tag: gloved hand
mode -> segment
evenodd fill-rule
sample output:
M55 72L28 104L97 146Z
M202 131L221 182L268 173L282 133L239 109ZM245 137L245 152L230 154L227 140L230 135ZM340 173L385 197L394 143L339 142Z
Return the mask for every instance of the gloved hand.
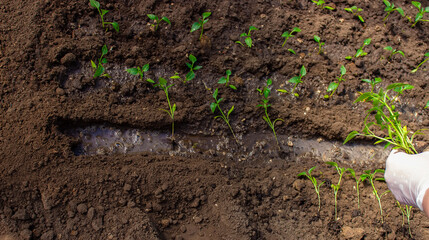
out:
M387 160L385 172L385 180L389 188L399 202L410 206L419 207L423 212L423 199L427 190L429 187L429 152L425 152L418 154L412 155L396 150L392 150ZM429 209L425 209L427 214ZM425 203L429 200L425 199Z

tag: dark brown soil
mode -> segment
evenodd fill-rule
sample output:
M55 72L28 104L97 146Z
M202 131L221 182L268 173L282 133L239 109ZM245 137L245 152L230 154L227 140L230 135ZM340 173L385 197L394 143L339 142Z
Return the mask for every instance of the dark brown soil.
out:
M413 28L408 20L395 12L384 22L384 5L382 1L327 1L336 11L322 10L308 0L276 1L162 1L100 1L102 7L111 11L105 15L106 21L118 21L121 32L102 29L97 11L86 1L20 1L2 0L0 4L0 116L0 239L343 239L409 239L408 228L391 193L382 198L385 221L382 225L377 202L368 183L361 185L361 209L357 208L356 192L353 179L345 177L338 198L338 222L334 218L334 199L330 184L338 180L337 172L323 162L334 159L343 167L352 167L360 173L368 169L384 168L383 158L358 164L343 156L327 159L310 155L298 156L293 151L294 146L285 140L288 136L341 142L351 130L360 130L367 105L352 103L360 93L369 89L360 79L382 77L384 87L391 83L405 82L416 86L398 102L402 123L414 130L429 127L428 110L422 109L429 98L428 87L427 62L414 74L410 73L423 59L429 48L429 23L419 23ZM150 62L150 69L144 77L156 79L163 77L176 84L170 89L170 98L177 106L175 125L178 136L222 136L229 139L226 156L215 151L203 151L191 154L173 154L169 152L76 156L74 149L80 141L67 132L80 127L102 125L171 133L171 119L158 108L167 108L164 92L125 72L126 68L141 66ZM282 137L280 152L271 138L256 140L270 142L254 158L239 157L249 149L236 145L226 125L214 119L209 107L214 89L219 88L223 108L236 107L230 117L232 125L242 144L248 134L262 133L269 137L270 130L262 118L263 109L255 107L261 101L256 89L264 86L267 78L273 79L270 116L285 119L275 128ZM429 222L418 209L412 209L411 230L415 239L429 239ZM108 46L106 71L113 77L93 79L90 61L99 58L103 44ZM189 53L195 55L203 69L196 71L196 79L186 83L168 78L176 72L185 77ZM310 182L296 175L316 165L315 175L319 181L327 181L321 187L321 209L318 213L317 197ZM303 64L308 72L297 89L298 98L275 92L279 87L289 90L293 87L286 81L297 74ZM327 87L339 74L341 64L347 68L346 80L330 100L323 100ZM206 25L204 41L198 41L199 32L189 33L192 24L206 11L213 12ZM151 30L147 16L148 12L168 17L173 25L162 23L156 32ZM235 43L250 25L260 29L252 32L254 47L248 48ZM231 82L239 88L235 91L216 83L228 68L232 71ZM355 53L367 37L373 40L365 49L367 56L347 61L344 57ZM413 19L417 11L407 0L392 1ZM353 5L363 8L364 24L342 9ZM302 30L282 48L282 33L298 26ZM388 45L405 52L405 57L397 54L391 59L383 48ZM326 44L323 53L319 54L313 35L319 35ZM376 186L383 192L387 190L385 183L377 182ZM419 140L428 141L428 136L421 136ZM429 1L421 1L423 6L429 6ZM295 49L296 55L289 52L287 48ZM361 143L372 144L362 139Z

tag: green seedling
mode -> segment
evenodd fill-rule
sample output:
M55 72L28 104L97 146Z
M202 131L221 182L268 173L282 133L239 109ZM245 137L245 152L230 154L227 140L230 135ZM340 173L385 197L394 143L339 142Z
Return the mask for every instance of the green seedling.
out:
M90 0L90 5L98 10L98 12L101 18L102 26L104 28L106 24L109 25L110 25L114 28L116 32L119 32L119 26L117 22L105 22L104 19L104 15L109 11L104 9L100 9L100 3L98 1L94 0ZM106 31L108 30L106 27Z
M103 64L107 63L107 59L103 57L108 53L107 45L103 45L102 49L102 53L100 58L98 60L98 64L91 60L91 65L94 71L94 73L93 78L104 77L110 78L110 75L106 73L105 74L105 69L103 66Z
M354 57L356 58L365 56L366 54L367 56L367 52L365 52L364 53L363 48L371 43L371 38L367 38L366 40L365 38L363 45L357 50L355 55L353 56L349 56L345 57L345 59L350 60Z
M398 54L400 54L405 57L405 55L403 51L394 49L390 46L387 46L383 49L389 51L390 53L389 58L388 56L389 61L393 56L393 55Z
M229 84L231 72L232 71L228 69L227 71L226 69L226 77L221 77L218 82L220 84L225 84L225 86L228 86L234 90L238 89L234 86L235 85Z
M316 1L317 0L312 0L312 2L316 4L316 5L322 9L334 10L335 9L329 6L324 6L325 2L324 0L320 0Z
M359 187L360 183L362 180L361 178L356 175L355 170L354 170L350 168L346 169L346 171L350 172L350 176L352 176L356 183L357 198L358 208L359 210L360 208L360 194Z
M331 92L331 94L329 95L324 95L325 100L326 99L329 99L334 94L338 87L341 82L346 80L342 77L346 74L346 68L342 65L341 64L340 71L340 75L341 76L337 77L338 82L335 81L330 83L327 89L327 92Z
M387 0L383 0L383 1L386 6L387 7L383 10L388 13L387 14L384 18L383 21L387 20L388 16L393 12L396 11L401 14L401 16L405 17L405 14L402 8L398 7L396 9L394 3L391 3Z
M282 34L282 37L286 38L285 39L284 44L283 42L282 47L286 44L287 40L291 37L292 37L296 36L292 34L301 32L301 29L297 27L294 27L291 32L287 31ZM296 54L294 50L290 49L288 49L288 51L294 54Z
M376 144L384 142L386 148L392 144L393 149L401 149L410 154L415 154L417 151L414 146L413 141L416 135L421 134L422 131L427 129L419 129L410 136L411 132L407 128L407 126L403 126L398 118L400 113L394 110L396 110L395 102L398 101L398 97L406 90L413 89L412 85L401 83L395 83L388 86L385 91L382 87L378 93L372 91L363 93L356 99L354 103L361 102L372 102L372 108L366 112L367 114L364 120L364 126L362 133L355 131L350 132L344 142L344 144L357 136L371 137L377 139ZM383 131L387 130L386 136L379 136L372 130L373 126L378 127ZM391 89L397 94L391 98L388 94ZM373 121L368 120L370 117L374 117Z
M424 109L428 108L429 106L429 101L428 101L425 106Z
M195 56L191 54L189 56L189 61L190 59L191 63L186 62L187 67L191 70L186 74L185 79L185 83L195 78L195 72L193 72L202 68L202 66L194 66L194 65L197 60Z
M382 177L380 178L376 178L376 174L379 173L385 174L383 173L386 172L382 169L376 169L372 174L370 170L363 171L366 172L360 176L362 182L368 179L373 189L373 193L377 200L379 205L381 217L381 222L384 223L383 215L383 211L381 203L381 198L391 190L388 190L381 194L379 194L374 184L374 181L384 181L386 180Z
M417 72L417 71L422 64L424 64L428 59L429 61L429 52L428 52L423 55L426 57L428 57L422 61L416 68L411 71L413 73Z
M204 24L208 22L209 19L208 18L211 14L211 12L204 12L202 15L202 19L199 19L198 22L194 22L191 28L190 32L193 32L201 28L201 31L199 39L201 41L203 35L204 25Z
M363 23L365 22L362 16L358 14L360 12L364 10L360 8L357 7L357 6L353 6L349 8L345 8L346 11L352 13L356 18L357 16L359 20Z
M174 140L174 116L176 109L176 104L171 105L170 99L169 98L168 89L172 87L174 84L167 85L167 80L161 77L160 76L158 84L156 84L153 86L161 88L165 93L167 101L169 108L169 110L164 109L160 109L168 114L172 120L172 132L171 139Z
M411 228L410 219L412 211L412 206L405 205L405 207L402 207L400 203L397 201L396 200L397 205L400 209L402 214L403 219L402 226L404 226L405 222L405 216L407 217L408 229L409 234L412 239L413 237L413 236L411 232Z
M315 166L308 170L308 173L304 171L304 172L299 173L297 176L305 176L311 181L313 185L318 198L318 211L320 212L321 203L320 196L320 187L326 182L324 181L319 184L317 184L317 179L313 176L311 175L312 171L317 167Z
M248 33L244 33L240 34L240 37L245 37L245 42L246 44L250 49L253 45L251 35L251 31L254 30L259 30L259 29L253 26L250 26L249 29ZM245 45L240 41L237 41L235 42L239 44L243 46Z
M171 25L171 24L170 20L166 17L165 16L160 19L159 18L157 15L151 14L147 14L148 18L154 21L154 24L151 24L151 27L153 27L155 32L157 30L161 21L164 21L170 25Z
M335 167L336 170L339 175L339 179L337 184L331 184L331 187L334 191L334 196L335 202L334 200L335 210L335 221L337 221L338 220L337 215L337 202L338 192L340 188L341 184L342 177L346 170L345 168L340 168L336 162L325 162L329 165Z
M214 93L213 92L213 97L215 100L215 102L211 103L210 106L212 113L215 113L216 109L218 109L220 111L221 115L215 116L215 119L219 118L223 119L228 126L237 144L239 143L232 128L230 124L230 115L233 111L234 110L234 106L231 107L227 113L227 115L225 115L225 114L220 107L220 103L223 99L224 98L217 99L218 93L218 89L217 87Z
M132 75L140 76L140 80L143 81L144 73L148 71L149 69L149 64L145 64L145 65L141 67L133 68L126 69L126 71ZM146 79L146 81L152 83L152 84L155 83L152 79Z
M418 8L419 12L416 15L413 25L410 27L414 27L418 22L425 22L429 21L429 19L423 19L424 15L424 14L429 12L429 7L423 8L425 7L422 7L421 3L416 1L412 1L412 5L413 5Z
M269 96L271 92L270 87L272 84L272 80L270 79L268 79L266 85L263 89L259 89L258 87L257 91L262 95L262 104L257 105L257 107L261 107L264 108L265 113L265 117L264 115L263 118L267 123L273 132L275 138L279 149L280 149L280 147L275 130L275 125L277 121L285 121L282 119L278 118L273 121L271 121L269 116L268 113L268 108L272 105L270 104L269 103Z
M315 42L319 43L318 44L318 48L319 48L318 54L322 53L322 48L325 44L325 42L321 42L321 40L319 36L315 35L314 34L314 38Z
M302 79L307 73L306 69L305 69L304 65L303 65L300 70L300 72L299 76L295 76L288 80L290 81L287 82L295 84L291 92L291 94L295 96L295 97L299 97L299 94L294 92L299 83L301 83L303 82ZM283 89L277 89L278 92L288 93L288 91Z
M375 88L375 84L376 85L382 82L381 78L374 78L373 80L367 79L362 79L361 81L368 83L371 85L371 93L373 93Z

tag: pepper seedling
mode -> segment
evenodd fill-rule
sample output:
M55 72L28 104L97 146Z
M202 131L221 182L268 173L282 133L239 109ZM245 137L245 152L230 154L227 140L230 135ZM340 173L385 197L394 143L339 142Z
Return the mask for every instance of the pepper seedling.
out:
M191 54L189 56L189 61L190 59L191 63L188 63L187 61L186 66L191 70L186 74L185 79L185 83L195 78L195 72L193 72L202 68L202 66L194 66L194 65L197 60L195 56Z
M110 78L110 75L106 73L105 74L105 69L103 66L103 64L107 63L107 59L103 57L108 53L107 45L103 45L102 49L102 53L100 58L98 60L98 64L95 64L95 62L91 60L91 65L94 71L93 78L104 77Z
M405 57L405 55L403 51L394 49L390 46L387 46L383 49L389 51L390 53L389 58L388 56L389 61L393 56L393 55L398 54L400 54Z
M277 137L275 129L275 125L277 121L283 121L284 123L284 120L280 118L278 118L273 121L272 122L268 114L268 108L272 105L270 104L269 103L269 96L271 92L270 88L269 88L272 84L272 80L270 79L268 79L263 89L259 89L258 87L257 91L262 95L262 104L257 105L257 107L261 107L264 108L265 114L266 115L262 118L266 121L273 133L279 149L280 149L280 146Z
M334 191L334 197L335 215L335 221L337 221L338 220L337 215L337 202L338 192L340 188L341 184L342 177L346 170L345 168L340 168L338 164L335 162L325 162L329 165L335 167L336 170L339 175L339 179L337 184L331 184L331 187Z
M98 12L101 18L102 26L104 28L106 24L112 25L116 32L119 32L119 24L116 22L105 22L104 19L104 15L110 10L100 9L100 3L98 1L94 0L90 0L90 5L98 10ZM106 28L106 32L108 29L109 28Z
M285 39L282 45L282 47L286 44L287 40L291 37L292 37L296 36L292 34L301 32L301 29L297 27L295 27L290 31L292 32L287 31L282 34L282 37L286 38ZM294 54L296 54L294 50L290 49L288 49L288 51Z
M361 178L356 175L355 170L354 170L350 168L346 169L346 171L350 172L350 176L352 176L356 183L357 198L358 208L359 210L360 208L360 196L359 187L360 183L362 180Z
M361 57L362 57L368 54L368 53L363 51L363 48L371 43L371 38L367 38L366 40L365 38L363 45L357 50L355 55L353 56L349 56L345 57L345 59L350 60L354 57L356 58Z
M168 89L175 85L174 84L170 84L170 85L167 84L167 80L161 77L160 77L158 83L153 86L161 88L164 92L166 96L167 101L169 108L169 110L163 109L162 108L160 109L168 114L172 120L172 132L171 139L174 140L174 116L176 109L176 104L171 105L170 99L169 98Z
M384 18L383 21L386 21L389 16L392 12L396 11L401 14L401 16L405 17L405 14L402 8L399 7L395 8L395 6L393 2L391 3L387 0L383 0L383 1L386 6L387 7L383 10L388 13L387 14Z
M329 99L334 94L338 87L341 82L346 80L342 77L346 74L346 69L343 64L342 66L341 64L340 71L340 75L341 76L337 77L338 82L334 82L336 81L330 83L327 89L327 92L331 92L331 94L329 95L324 95L325 100L326 99Z
M361 79L361 81L368 83L371 85L371 93L373 93L375 88L375 85L381 82L382 81L381 78L374 78L373 80L369 79Z
M397 201L396 200L397 205L400 209L402 214L403 219L402 226L404 226L405 222L404 220L405 216L407 217L408 229L409 234L412 239L413 237L413 236L411 232L411 228L410 219L412 211L412 206L405 205L405 207L402 207L400 203Z
M414 27L418 22L425 22L429 21L429 19L423 19L424 15L424 14L429 12L429 7L423 8L425 7L422 7L421 3L416 1L412 1L412 5L413 5L418 8L419 12L416 15L413 25L410 27Z
M145 64L144 66L140 67L126 69L126 71L132 75L140 76L140 80L143 81L144 73L148 71L149 69L149 64ZM146 81L152 83L152 84L155 83L152 79L146 79Z
M230 124L230 115L233 111L234 109L234 105L230 108L225 117L225 114L220 107L220 103L223 99L224 98L217 99L218 93L218 89L217 87L214 93L213 92L213 97L215 100L215 102L211 103L210 106L212 113L216 113L215 112L217 108L221 113L221 115L218 115L214 117L215 119L219 118L223 119L228 126L237 144L239 143L232 128Z
M311 181L313 185L318 198L318 212L320 212L321 203L320 194L320 187L326 182L324 181L319 184L317 184L317 179L313 176L311 175L312 171L317 167L315 166L308 170L308 173L304 171L304 172L299 173L297 176L305 176Z
M299 94L294 92L299 83L301 83L303 82L302 79L307 73L306 69L305 69L304 65L303 65L300 70L300 72L299 76L295 76L288 80L290 81L287 82L295 84L291 92L295 97L299 97ZM288 91L283 89L277 89L278 92L288 93Z
M198 22L194 22L191 28L190 32L193 32L201 28L201 31L199 39L201 41L203 35L204 25L204 24L208 22L209 19L208 18L211 14L211 12L204 12L202 15L202 19L199 19Z
M370 169L363 172L366 172L360 176L362 182L368 179L373 189L373 193L377 200L379 205L381 217L381 222L384 223L383 212L381 201L382 196L383 196L389 192L391 191L389 190L388 190L381 194L379 194L374 184L374 181L385 181L384 177L378 178L376 178L376 174L379 173L380 173L384 174L385 170L381 169L377 169L372 173Z
M151 14L147 14L148 18L152 20L153 22L154 20L154 24L151 24L151 27L155 29L154 30L155 32L158 28L161 21L164 21L170 25L171 25L171 24L170 20L166 17L165 16L160 19L157 15Z
M353 6L349 8L345 8L346 11L351 13L356 17L363 23L365 22L363 17L359 14L358 13L364 10L360 8L357 7L357 6Z
M229 86L231 89L236 90L238 89L234 86L235 85L229 84L231 72L232 71L228 69L227 71L226 69L226 77L221 77L218 82L218 84L225 84L225 86Z
M318 49L319 49L318 53L319 55L322 51L322 48L325 44L325 42L321 42L321 38L319 36L315 35L314 36L314 40L317 44L318 42Z
M317 0L312 0L312 2L316 4L316 5L322 9L334 10L335 9L329 6L324 6L325 2L324 0L320 0L316 1Z
M240 34L240 37L245 37L245 41L246 45L250 48L254 45L252 44L251 31L254 30L259 30L259 29L253 26L250 26L249 29L248 33L244 33ZM240 41L237 41L235 42L239 44L243 46L245 45Z
M429 52L428 52L423 55L426 57L428 57L422 61L416 68L411 71L411 73L415 73L419 68L422 64L424 64L428 59L429 61Z

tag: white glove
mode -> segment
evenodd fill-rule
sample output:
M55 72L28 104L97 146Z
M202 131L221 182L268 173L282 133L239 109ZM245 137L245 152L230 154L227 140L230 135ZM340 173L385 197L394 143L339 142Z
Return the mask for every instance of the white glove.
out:
M419 207L423 212L422 202L426 191L429 187L429 152L425 152L418 154L412 155L396 150L392 150L386 162L385 180L389 188L397 200L402 203L410 206Z

